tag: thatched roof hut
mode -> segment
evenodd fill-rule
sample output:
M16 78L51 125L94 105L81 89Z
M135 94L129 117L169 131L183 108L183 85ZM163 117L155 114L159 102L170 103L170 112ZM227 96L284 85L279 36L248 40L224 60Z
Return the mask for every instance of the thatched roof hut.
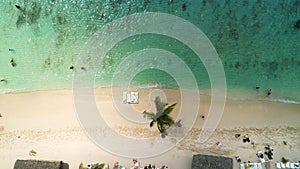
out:
M193 156L192 165L192 169L233 169L233 159L228 157L219 156L203 155L199 154Z
M21 160L19 159L15 162L14 169L69 169L69 165L68 164L61 161L51 161L33 160Z

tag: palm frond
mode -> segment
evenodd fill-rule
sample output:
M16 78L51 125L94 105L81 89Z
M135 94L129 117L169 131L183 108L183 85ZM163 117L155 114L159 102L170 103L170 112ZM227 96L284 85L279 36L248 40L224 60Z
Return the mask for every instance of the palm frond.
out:
M160 133L165 133L166 129L163 123L157 123L157 126Z
M166 131L166 129L173 125L175 123L173 119L171 119L173 118L165 114L164 115L158 118L157 121L157 125L160 132L162 133Z
M170 114L172 112L176 105L176 103L173 104L164 109L163 114Z
M167 115L160 117L160 120L159 118L157 123L161 123L165 125L164 126L170 127L171 126L175 123L173 119L171 119L173 118Z
M144 110L143 115L144 117L148 119L154 119L155 115L154 113L145 111Z
M168 104L161 101L162 100L158 97L156 97L154 101L156 108L156 113L149 112L145 111L143 112L143 116L147 118L152 120L150 124L150 128L151 127L155 124L153 123L157 123L157 127L160 133L168 134L166 132L167 129L175 123L171 116L168 115L172 112L176 105L176 103L173 104L169 106L167 106Z
M156 97L154 101L156 108L156 116L161 116L159 115L163 114L164 109L167 104L167 103L162 102L160 98L161 97Z

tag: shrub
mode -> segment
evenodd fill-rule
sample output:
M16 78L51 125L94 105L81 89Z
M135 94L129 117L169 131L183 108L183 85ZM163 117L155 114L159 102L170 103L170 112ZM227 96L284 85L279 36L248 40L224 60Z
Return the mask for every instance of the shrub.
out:
M281 161L284 163L285 163L289 162L289 160L283 157L282 157Z
M88 168L84 167L82 161L79 166L79 169L86 169Z
M103 169L105 164L101 164L97 163L98 164L93 164L92 169Z

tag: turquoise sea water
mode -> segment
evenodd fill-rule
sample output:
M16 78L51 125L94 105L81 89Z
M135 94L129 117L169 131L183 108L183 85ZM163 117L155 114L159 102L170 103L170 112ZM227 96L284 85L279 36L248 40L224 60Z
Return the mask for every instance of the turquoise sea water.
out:
M288 101L300 103L300 29L295 28L296 21L300 19L300 0L294 0L197 0L93 0L0 0L0 77L8 81L0 83L0 93L26 91L71 88L74 71L82 71L75 64L78 56L86 41L98 30L104 25L118 18L131 14L145 12L160 12L182 17L195 25L207 35L219 54L225 70L229 94L229 97L236 99L264 99L266 90L271 88L273 92L269 99L276 101ZM179 56L189 66L196 78L200 89L207 89L211 87L206 70L195 54L186 46L177 40L159 35L145 34L126 39L113 48L99 68L95 81L97 86L108 86L117 67L124 58L133 52L151 47L164 49L172 52ZM167 73L159 70L151 69L139 73L132 81L132 85L146 86L150 83L157 83L161 86L170 87L177 87L176 81ZM13 58L17 66L12 67L9 62ZM76 70L69 70L70 65L75 65ZM258 92L253 88L257 85L261 87ZM16 5L17 3L21 8L17 10Z

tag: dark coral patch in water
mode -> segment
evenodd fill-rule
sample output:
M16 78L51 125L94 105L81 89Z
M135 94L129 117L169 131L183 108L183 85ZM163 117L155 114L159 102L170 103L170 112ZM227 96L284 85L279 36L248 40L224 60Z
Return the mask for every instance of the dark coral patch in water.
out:
M182 11L186 11L187 7L186 3L185 2L182 6Z
M238 69L239 69L241 65L240 62L237 61L235 64L235 68Z
M300 20L297 20L294 25L295 30L296 29L300 29Z
M20 10L20 15L19 13L18 19L16 23L16 25L18 28L24 24L26 24L26 23L30 25L38 23L38 19L40 18L40 15L42 7L40 3L34 2L33 2L30 9L29 9L25 7L24 9Z

